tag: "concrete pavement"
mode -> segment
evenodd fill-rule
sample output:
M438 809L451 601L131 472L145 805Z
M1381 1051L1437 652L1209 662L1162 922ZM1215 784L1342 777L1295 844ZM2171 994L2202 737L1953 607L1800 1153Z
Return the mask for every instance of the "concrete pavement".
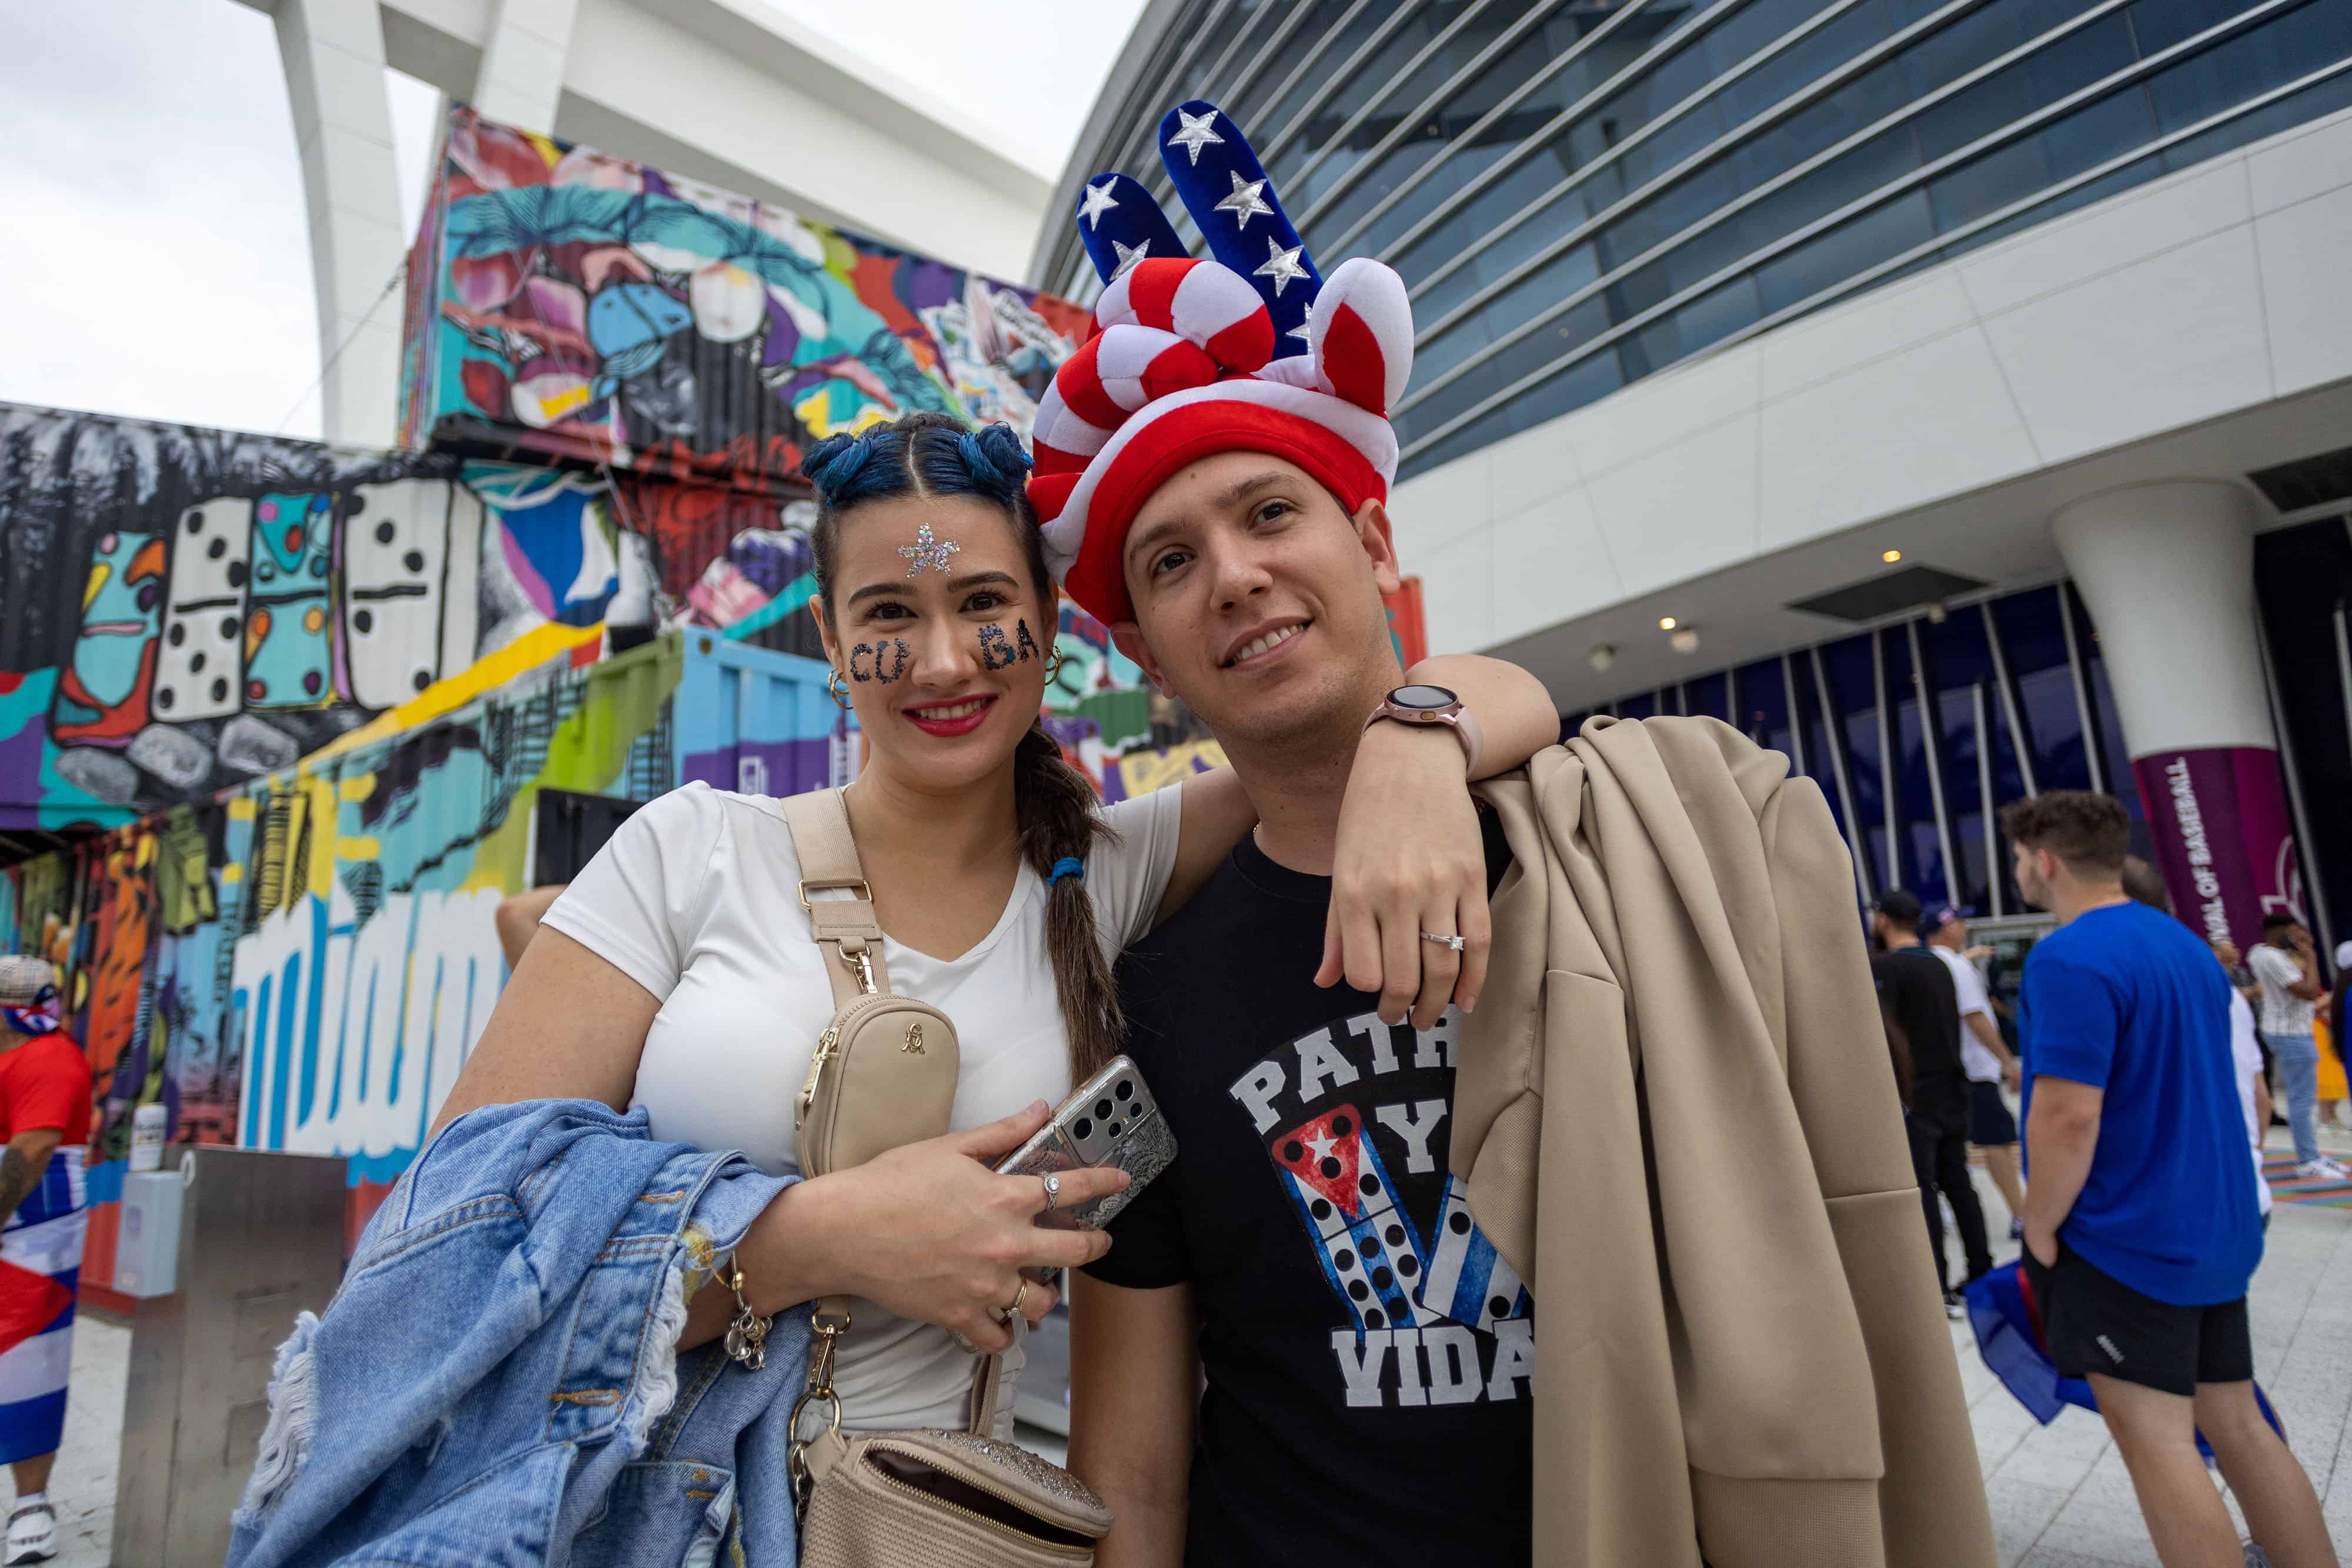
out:
M1984 1367L1965 1323L1955 1323L1954 1339L2004 1568L2153 1568L2156 1560L2120 1458L2096 1416L2070 1407L2047 1427L2040 1427ZM2323 1500L2339 1552L2352 1552L2352 1210L2281 1204L2276 1210L2264 1260L2253 1281L2251 1309L2258 1375L2286 1424L2289 1438ZM67 1431L50 1494L59 1508L60 1568L103 1568L107 1564L130 1332L85 1314L78 1324ZM1978 1183L1995 1236L2006 1236L2008 1213L1979 1172ZM1041 1449L1059 1447L1049 1435L1024 1427L1024 1437ZM2015 1244L2003 1243L1995 1254L2013 1258Z

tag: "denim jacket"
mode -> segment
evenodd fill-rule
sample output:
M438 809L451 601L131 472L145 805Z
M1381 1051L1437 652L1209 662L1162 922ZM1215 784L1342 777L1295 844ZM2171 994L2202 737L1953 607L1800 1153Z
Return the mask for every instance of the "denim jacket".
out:
M750 1568L794 1568L798 1549L785 1461L790 1409L804 1373L809 1339L804 1308L775 1321L763 1372L747 1372L714 1343L679 1355L673 1348L689 1300L789 1179L767 1176L740 1155L652 1141L642 1110L622 1115L591 1101L548 1100L480 1108L453 1121L421 1153L366 1228L345 1279L322 1318L305 1313L278 1355L258 1461L236 1515L227 1568L306 1568L328 1563L410 1568L612 1568L728 1562Z

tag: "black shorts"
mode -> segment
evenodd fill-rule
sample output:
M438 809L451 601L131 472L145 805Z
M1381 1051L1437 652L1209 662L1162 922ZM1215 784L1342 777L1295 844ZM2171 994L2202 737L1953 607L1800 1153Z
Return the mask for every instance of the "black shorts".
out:
M2015 1144L2020 1140L2016 1123L2002 1096L1998 1082L1972 1081L1969 1087L1969 1142L1984 1148Z
M2028 1251L2022 1261L2056 1368L2063 1376L2083 1377L2095 1373L2181 1396L2194 1396L2196 1385L2244 1382L2253 1375L2246 1298L2206 1307L2183 1307L2146 1296L2096 1269L2061 1242L2057 1264L2045 1269Z

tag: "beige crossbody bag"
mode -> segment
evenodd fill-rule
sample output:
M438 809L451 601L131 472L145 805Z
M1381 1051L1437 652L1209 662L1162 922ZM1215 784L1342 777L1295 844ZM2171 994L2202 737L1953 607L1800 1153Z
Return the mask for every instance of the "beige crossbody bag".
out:
M816 1301L808 1384L793 1410L792 1478L799 1493L803 1564L812 1568L1075 1568L1094 1562L1095 1546L1113 1522L1108 1510L1075 1477L1017 1445L993 1437L1001 1358L986 1354L977 1364L966 1430L911 1429L844 1435L832 1376L840 1337L852 1327L849 1298L833 1295ZM839 789L826 789L781 800L802 872L799 895L826 963L837 1011L823 1034L795 1107L800 1165L812 1178L858 1165L889 1149L946 1134L958 1079L961 1048L952 1024L937 1008L891 993L874 909ZM803 1417L815 1406L830 1406L830 1419L803 1439ZM811 899L823 890L846 890L847 899Z

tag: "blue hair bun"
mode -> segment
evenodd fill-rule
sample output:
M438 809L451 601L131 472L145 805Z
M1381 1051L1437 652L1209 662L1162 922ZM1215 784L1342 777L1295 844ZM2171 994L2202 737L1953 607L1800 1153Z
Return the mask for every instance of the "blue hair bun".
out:
M1031 461L1010 425L992 423L978 431L962 434L958 440L959 453L973 477L987 485L1017 486L1031 466Z
M802 465L803 475L828 503L855 482L873 451L873 444L860 436L835 434L814 444L803 455Z

